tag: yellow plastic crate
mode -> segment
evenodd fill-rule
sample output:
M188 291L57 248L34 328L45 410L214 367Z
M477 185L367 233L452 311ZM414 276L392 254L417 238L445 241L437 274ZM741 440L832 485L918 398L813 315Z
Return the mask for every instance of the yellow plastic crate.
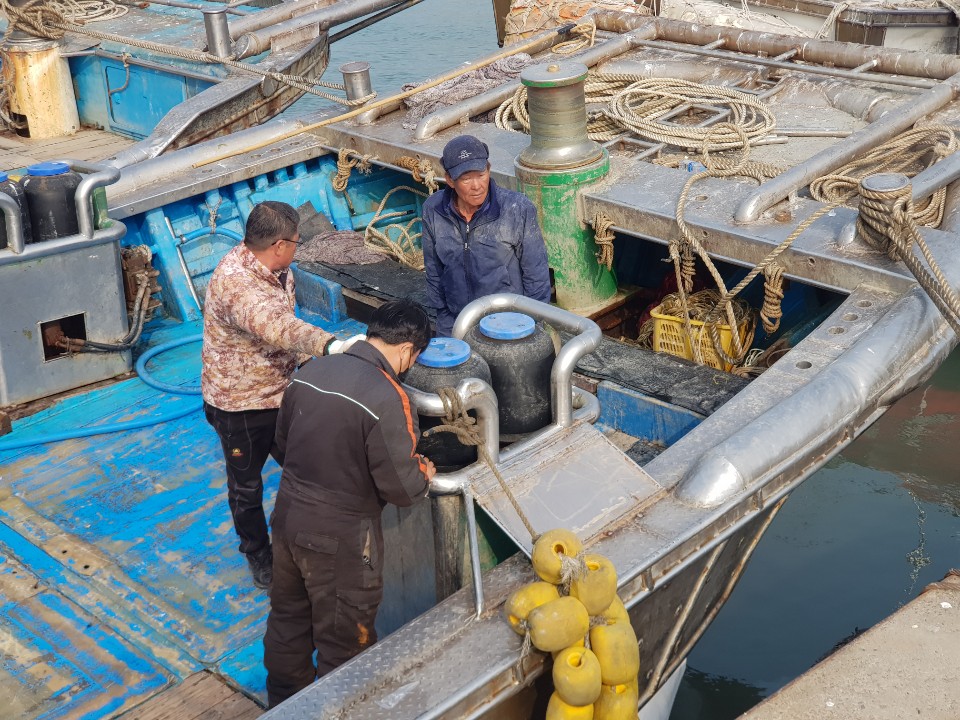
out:
M662 352L694 361L694 356L689 339L685 330L683 318L661 313L662 304L650 311L654 324L652 345L655 352ZM702 321L690 320L700 355L707 366L729 372L733 365L724 362L717 356L709 332ZM733 354L732 334L729 325L719 325L719 331L722 348L729 355ZM750 324L749 319L745 319L739 327L741 343L746 343Z

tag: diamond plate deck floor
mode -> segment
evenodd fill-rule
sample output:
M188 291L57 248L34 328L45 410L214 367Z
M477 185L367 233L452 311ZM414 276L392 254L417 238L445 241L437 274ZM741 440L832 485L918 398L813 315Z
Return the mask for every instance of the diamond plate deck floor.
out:
M267 594L253 587L244 558L239 554L229 512L219 441L198 410L183 419L139 429L0 452L0 695L19 704L12 718L110 718L203 669L212 669L249 696L262 698L264 683L261 639L268 607ZM155 415L189 403L199 407L199 397L166 395L133 378L63 399L44 410L14 423L14 434L0 439L0 443L76 428ZM164 353L151 362L150 369L158 380L179 385L198 384L200 343L194 342ZM198 333L198 324L153 331L153 344ZM279 481L279 468L270 460L264 473L268 513Z

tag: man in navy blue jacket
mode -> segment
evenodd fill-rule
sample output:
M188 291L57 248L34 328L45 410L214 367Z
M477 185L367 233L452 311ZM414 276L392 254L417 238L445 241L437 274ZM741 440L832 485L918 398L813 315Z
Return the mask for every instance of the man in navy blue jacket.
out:
M437 335L450 336L456 316L470 302L481 296L502 292L511 292L549 303L551 293L547 255L534 204L521 193L500 188L491 180L488 147L474 136L464 135L453 139L445 146L442 157L448 187L425 200L422 212L422 242L430 305L437 310Z

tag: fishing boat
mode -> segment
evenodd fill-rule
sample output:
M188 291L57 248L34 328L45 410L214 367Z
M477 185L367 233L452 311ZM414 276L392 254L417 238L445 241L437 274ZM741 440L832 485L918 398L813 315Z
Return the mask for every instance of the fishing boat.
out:
M562 26L397 95L296 125L251 128L122 168L76 164L85 184L77 189L78 234L25 244L13 203L0 196L11 246L0 252L0 402L13 423L0 442L0 575L5 663L0 680L20 716L107 717L160 702L203 672L263 700L262 635L267 606L233 545L218 442L198 412L199 338L205 284L220 257L242 237L243 221L256 201L283 200L299 207L304 219L296 272L300 316L345 337L361 331L371 308L391 297L426 298L416 227L424 196L440 187L442 146L465 131L488 143L494 181L526 192L539 209L557 301L546 305L509 294L481 298L460 313L453 334L465 338L490 312L519 311L554 329L558 351L549 377L550 423L502 443L496 407L511 400L468 378L454 388L463 406L477 415L479 439L490 459L436 476L429 502L384 512L387 575L376 644L265 716L374 718L537 717L550 694L550 655L528 650L500 613L508 594L534 578L528 558L535 534L563 526L613 563L641 650L637 700L644 717L667 717L687 655L732 592L753 550L791 492L935 369L956 344L958 271L948 254L957 241L957 57L693 24L667 18L600 10L590 16L592 28ZM410 397L424 419L447 413L441 396L411 389ZM458 81L509 58L515 70L491 84ZM99 187L106 188L106 218L90 203ZM279 477L275 467L265 479L270 503ZM435 87L445 102L415 102Z
M409 0L366 0L218 2L203 0L151 0L147 2L116 2L112 0L58 0L40 5L32 0L4 1L3 89L0 113L6 132L0 138L4 170L15 170L62 155L81 161L109 161L116 168L151 158L164 152L261 124L278 115L306 92L349 107L356 99L346 98L344 86L320 81L329 61L329 44L417 3Z
M537 32L579 19L593 8L650 15L704 24L770 32L817 39L821 38L895 48L954 54L958 49L958 6L951 0L906 0L879 2L875 0L836 2L832 0L759 0L734 4L712 0L597 0L590 2L565 2L561 0L494 0L498 38L501 44L509 44Z

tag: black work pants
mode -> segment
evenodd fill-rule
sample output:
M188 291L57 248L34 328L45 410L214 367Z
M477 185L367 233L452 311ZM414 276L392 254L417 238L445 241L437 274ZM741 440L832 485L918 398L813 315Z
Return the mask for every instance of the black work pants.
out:
M264 661L267 671L267 688L269 707L274 707L376 642L375 619L382 596L382 538L378 518L365 518L355 522L348 531L321 534L312 530L322 526L327 533L330 524L317 522L315 516L310 530L280 525L274 517L273 578L270 594L271 607L264 639Z
M236 532L240 540L239 550L242 554L254 553L269 545L269 535L262 503L263 495L262 469L269 455L276 457L274 449L274 439L278 413L276 409L229 412L204 403L204 408L206 419L219 436L225 460L228 489L228 500Z

